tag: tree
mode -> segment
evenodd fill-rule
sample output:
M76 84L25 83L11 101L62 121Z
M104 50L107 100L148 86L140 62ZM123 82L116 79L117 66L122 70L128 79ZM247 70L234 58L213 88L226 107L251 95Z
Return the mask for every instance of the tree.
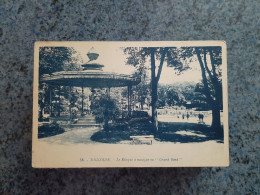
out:
M137 70L139 75L143 74L143 73L146 68L146 63L148 59L150 60L149 67L151 71L151 95L152 101L151 99L152 115L152 122L155 133L156 132L158 131L157 108L158 96L157 94L158 84L161 74L164 62L166 62L168 66L172 66L173 67L177 70L182 71L188 68L183 66L184 64L180 62L181 58L178 58L178 56L177 51L175 47L139 47L141 48L133 47L126 47L128 48L124 48L124 53L128 55L127 60L127 64L129 64L135 66ZM156 67L156 62L160 62L159 63ZM157 72L156 70L157 67Z
M76 55L76 51L72 48L68 47L40 47L39 54L39 77L41 78L43 74L51 74L58 71L75 70L79 70L80 68L78 64L79 56ZM39 101L38 101L40 109L39 120L43 120L43 110L47 105L48 107L48 100L51 106L51 102L50 102L52 98L51 94L54 94L54 87L51 87L42 83L39 85L39 89L41 92L39 95ZM51 109L53 108L50 108L50 112L52 112Z
M203 85L204 85L204 93L206 97L207 101L211 106L212 110L212 127L217 129L221 129L220 116L220 111L222 108L222 78L221 80L222 73L221 75L222 54L221 47L204 47L202 48L195 48L195 51L201 68ZM209 64L211 65L211 69L209 68Z
M140 103L141 109L142 110L144 109L144 105L147 101L147 99L149 95L150 91L149 88L149 84L147 84L145 77L146 76L143 76L140 83L133 89L133 91L136 95L136 101Z
M95 117L97 123L104 123L104 130L109 130L109 127L108 122L111 120L115 120L119 115L119 110L116 104L116 101L110 97L107 92L97 89L99 90L92 89L92 94L90 98L92 103L91 104L90 108L92 112L92 113Z
M42 121L43 119L43 112L45 107L48 102L49 98L50 100L49 94L51 93L47 93L48 89L47 85L43 84L41 84L39 88L40 88L39 91L39 95L38 93L39 97L38 99L39 111L39 121Z
M44 74L50 74L54 72L68 70L77 70L80 68L77 64L78 58L80 57L76 56L76 52L73 48L69 47L40 47L39 56L39 75L41 76Z
M212 127L217 130L221 129L220 116L220 111L223 107L222 100L222 71L221 67L222 63L222 52L221 47L189 47L187 48L181 48L183 58L193 60L197 59L199 63L201 71L202 77L202 81L203 87L202 92L206 97L207 103L211 106L212 112ZM221 130L216 132L221 133Z
M158 107L161 108L165 106L166 106L166 91L165 87L161 86L159 86L158 91Z
M157 111L156 112L157 104L157 94L158 84L163 66L165 61L169 67L173 67L179 73L190 68L190 62L197 60L199 62L202 75L202 81L204 89L203 91L206 97L207 103L211 105L212 113L212 127L217 129L221 129L220 120L220 111L222 108L222 84L221 80L222 74L221 75L222 54L221 47L184 47L180 48L170 47L143 47L139 48L135 47L128 47L124 49L124 53L128 55L127 59L127 63L136 67L138 74L142 74L148 59L150 60L149 67L151 71L151 94L152 100L151 104L152 108L152 120L153 126L156 131L158 130ZM160 63L156 66L157 61ZM157 67L157 73L155 72ZM210 63L211 69L209 66Z
M166 93L166 98L167 98L166 100L168 105L170 106L179 105L183 105L185 102L185 97L179 92L169 88Z
M207 101L207 99L204 93L204 88L203 83L197 83L194 90L194 96L192 100L192 106L195 107L196 107L196 109L200 111L203 110L210 110L211 108Z

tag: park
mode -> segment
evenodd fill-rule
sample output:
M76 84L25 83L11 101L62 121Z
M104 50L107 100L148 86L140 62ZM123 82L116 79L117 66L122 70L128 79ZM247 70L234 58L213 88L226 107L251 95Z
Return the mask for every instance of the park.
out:
M213 140L219 143L223 143L223 106L222 99L221 54L221 47L188 47L184 48L166 47L149 47L145 48L129 47L119 48L125 61L121 68L125 66L131 66L134 71L126 74L103 70L107 65L98 60L102 54L91 47L87 54L88 61L80 65L79 54L76 49L68 47L42 47L39 52L39 83L38 106L39 110L38 119L38 139L51 143L68 143L75 144L79 143L114 144L152 144L168 142L173 143L199 143ZM176 82L167 82L164 69L174 70L176 74L170 75ZM188 73L199 78L196 82L189 79L178 80L180 74L187 75Z

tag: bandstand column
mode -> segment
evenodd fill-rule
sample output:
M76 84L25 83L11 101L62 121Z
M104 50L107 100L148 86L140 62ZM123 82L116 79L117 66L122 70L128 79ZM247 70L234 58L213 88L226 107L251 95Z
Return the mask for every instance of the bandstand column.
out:
M107 127L109 127L108 123L109 125L108 121L109 123L108 109L109 109L108 106L107 104L105 110L106 108L106 113L105 111L106 114L104 116L104 130L108 130L109 128ZM107 98L110 98L110 87L106 88L106 94Z
M84 116L84 87L82 85L82 105L81 116Z
M106 90L106 93L107 97L110 97L110 88L109 86Z
M69 116L70 122L72 119L71 106L71 86L69 86Z
M53 116L52 109L52 93L51 92L52 88L50 87L49 86L50 94L50 116L52 117Z
M132 97L131 99L132 95L132 86L130 85L128 85L128 114L129 118L131 115L131 107Z
M61 86L60 85L58 86L59 94L58 107L58 117L60 117L61 109Z

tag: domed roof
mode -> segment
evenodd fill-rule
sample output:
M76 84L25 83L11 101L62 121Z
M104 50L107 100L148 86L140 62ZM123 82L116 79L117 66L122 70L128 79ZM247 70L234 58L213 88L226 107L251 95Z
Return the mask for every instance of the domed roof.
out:
M103 69L104 65L100 65L102 64L91 62L93 63L89 63L81 65L83 68L83 70L101 70L102 72L102 67Z
M70 86L85 87L96 87L100 88L109 87L122 87L132 85L136 85L140 83L140 78L132 75L128 75L109 72L97 71L62 71L60 72L56 72L51 75L43 75L43 76L40 80L40 81L48 83L52 85Z
M104 66L98 60L99 54L93 50L95 49L91 47L91 50L87 54L89 60L86 64L80 65L84 68L83 71L65 71L55 72L50 75L44 75L40 80L44 82L48 83L52 85L75 86L82 87L101 87L99 88L108 87L121 87L125 86L136 85L140 83L140 78L130 75L121 74L110 72L103 72L102 69Z

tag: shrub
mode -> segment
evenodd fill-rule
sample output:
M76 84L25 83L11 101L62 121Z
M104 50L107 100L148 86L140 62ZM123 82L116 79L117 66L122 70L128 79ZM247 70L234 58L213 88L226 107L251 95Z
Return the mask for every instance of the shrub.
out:
M117 108L114 100L109 97L105 96L101 96L100 98L96 98L92 103L90 109L91 107L92 113L95 117L97 123L103 123L106 119L107 121L111 120L115 120L118 117L119 113L118 108Z
M38 130L38 138L41 138L48 137L63 133L66 131L57 124L58 123L54 123L52 124L47 124L39 127Z
M132 118L138 118L149 117L148 113L145 111L133 111L132 116Z

